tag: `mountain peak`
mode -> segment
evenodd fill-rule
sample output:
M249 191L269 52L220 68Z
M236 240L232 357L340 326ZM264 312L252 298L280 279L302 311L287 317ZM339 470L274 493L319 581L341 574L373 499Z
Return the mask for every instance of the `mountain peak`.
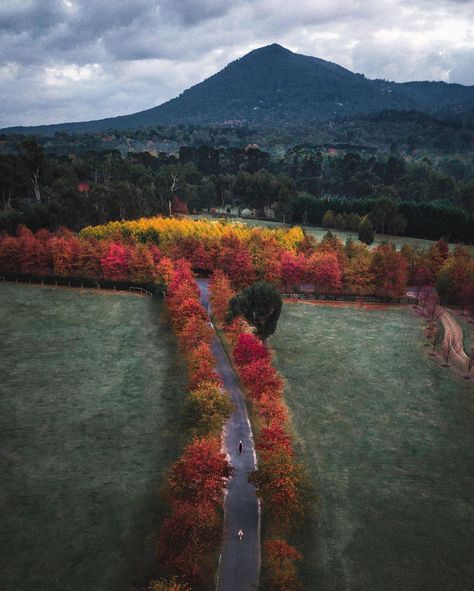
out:
M291 51L277 43L274 43L267 45L259 48L254 51L256 51L271 53L269 52L277 53L275 52L288 53L292 53Z
M223 69L202 82L184 91L180 96L161 105L138 113L100 121L46 126L42 128L10 128L9 131L51 133L62 131L80 132L113 129L125 129L185 123L204 125L234 122L255 124L259 126L274 127L290 124L307 125L313 122L387 110L417 110L428 113L439 110L464 110L474 107L474 87L434 83L394 83L381 80L369 80L334 63L315 57L298 54L276 43L272 43L254 50L229 64Z

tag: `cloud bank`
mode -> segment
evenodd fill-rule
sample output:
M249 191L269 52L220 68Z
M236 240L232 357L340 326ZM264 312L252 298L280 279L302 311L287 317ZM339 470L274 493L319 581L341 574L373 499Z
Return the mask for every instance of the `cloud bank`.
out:
M297 8L286 0L123 0L16 0L0 3L0 127L88 120L135 112L158 105L219 70L229 62L260 46L276 42L294 51L332 61L371 78L383 78L396 81L421 80L439 80L474 85L474 0L322 0L300 0Z

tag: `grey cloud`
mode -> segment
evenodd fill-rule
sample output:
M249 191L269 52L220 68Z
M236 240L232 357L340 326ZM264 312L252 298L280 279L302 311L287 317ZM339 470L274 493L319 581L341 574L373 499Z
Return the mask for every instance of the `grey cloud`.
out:
M299 0L297 6L285 0L113 0L16 0L0 4L0 125L41 123L106 117L148 108L169 99L223 67L230 61L259 46L277 42L299 52L327 59L372 77L402 80L429 78L473 84L474 18L474 0L371 0ZM448 18L459 26L460 33L447 34L441 30Z

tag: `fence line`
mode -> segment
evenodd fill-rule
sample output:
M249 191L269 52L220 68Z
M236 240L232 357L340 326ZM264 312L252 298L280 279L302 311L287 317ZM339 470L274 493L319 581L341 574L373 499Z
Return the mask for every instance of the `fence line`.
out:
M133 286L129 287L129 289L130 292L138 292L142 294L149 295L147 296L153 297L153 294L149 291L143 288L139 287L132 287ZM115 290L115 285L114 288Z
M95 289L99 290L103 289L133 293L151 297L156 296L160 297L165 294L163 285L147 283L140 284L123 281L123 282L104 280L99 281L85 278L75 277L47 276L39 276L31 274L11 273L5 273L0 277L0 281L41 285L42 286L49 285L57 288L59 286L71 288L88 289Z
M370 296L356 295L351 295L339 294L335 295L307 293L281 293L282 297L286 299L295 299L315 301L341 301L354 302L375 303L398 304L413 304L417 303L417 299L412 297L404 296L398 297L382 296L368 295Z

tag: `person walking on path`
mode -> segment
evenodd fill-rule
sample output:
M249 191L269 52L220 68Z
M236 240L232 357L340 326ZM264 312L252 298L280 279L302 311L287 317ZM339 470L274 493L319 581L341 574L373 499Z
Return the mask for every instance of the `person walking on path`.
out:
M241 440L239 442L239 454L241 454L243 450L243 444Z

